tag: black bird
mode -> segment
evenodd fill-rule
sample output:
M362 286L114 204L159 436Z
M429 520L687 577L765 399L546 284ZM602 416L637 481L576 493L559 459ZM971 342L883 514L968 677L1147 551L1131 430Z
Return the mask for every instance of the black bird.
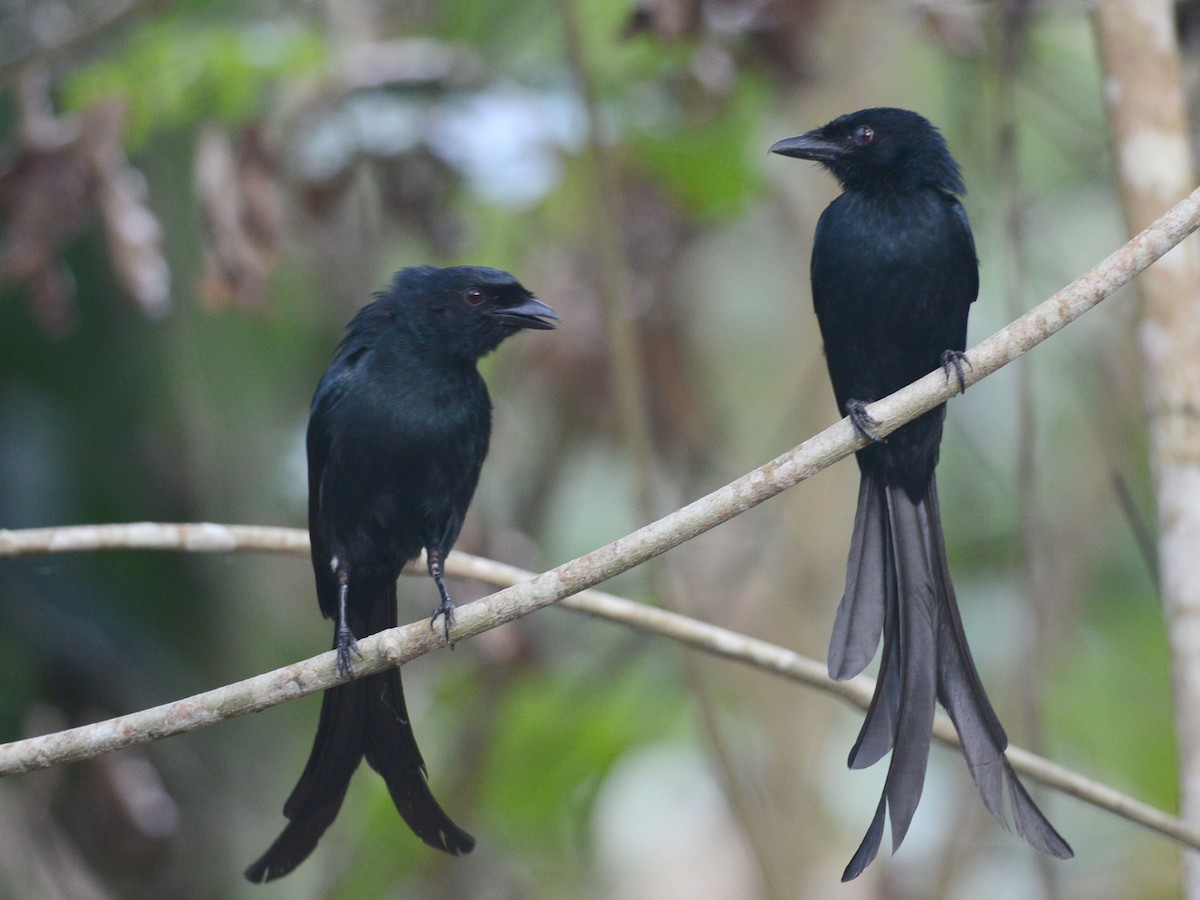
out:
M553 329L557 315L506 272L484 267L437 268L426 266L397 272L390 287L353 317L333 361L319 383L312 402L307 438L311 556L320 608L325 617L334 619L338 669L350 676L356 639L397 625L396 581L403 566L424 552L442 598L430 624L442 616L448 639L453 606L443 581L442 563L458 536L489 445L492 406L476 361L520 329ZM308 857L340 808L353 773L362 759L383 776L400 815L421 841L455 856L469 852L476 841L449 818L432 795L407 713L398 668L333 687L325 692L315 741L304 772L283 809L290 822L266 853L245 871L246 879L258 883L284 876Z
M848 679L865 669L883 638L881 667L873 698L848 762L851 768L865 768L892 752L884 790L872 824L842 878L855 879L876 856L883 835L885 810L890 810L893 851L901 844L918 804L925 777L936 698L947 710L961 739L967 764L990 812L1006 826L1005 793L1016 830L1033 847L1061 859L1073 852L1035 805L1003 755L1008 739L982 686L966 640L947 563L935 478L945 411L941 405L878 442L863 407L940 367L963 387L968 311L978 292L978 264L969 221L957 197L965 192L959 169L939 131L918 113L879 107L841 116L821 128L773 144L771 152L821 162L838 180L844 192L825 209L818 222L810 265L813 299L836 401L862 435L877 441L857 452L861 481L847 569L847 585L836 615L828 661L831 678Z

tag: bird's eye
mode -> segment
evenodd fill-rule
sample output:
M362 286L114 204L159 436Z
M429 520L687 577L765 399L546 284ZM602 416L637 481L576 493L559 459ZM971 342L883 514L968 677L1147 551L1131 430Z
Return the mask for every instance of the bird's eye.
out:
M483 303L485 298L483 291L477 288L468 288L464 294L464 298L471 307L476 307Z
M864 146L870 143L874 137L874 132L872 128L868 126L858 126L852 134L852 139L855 144L859 146Z

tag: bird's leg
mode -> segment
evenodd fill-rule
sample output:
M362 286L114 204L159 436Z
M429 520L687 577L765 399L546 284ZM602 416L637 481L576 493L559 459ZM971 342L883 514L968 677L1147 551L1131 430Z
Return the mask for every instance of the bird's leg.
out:
M881 423L866 412L866 403L860 400L850 399L845 403L845 410L855 431L863 437L872 442L878 443L885 441L871 428Z
M950 379L952 369L957 379L961 393L965 393L966 386L965 381L965 369L974 369L965 352L957 350L945 350L941 356L941 364L947 383Z
M431 629L435 626L440 616L443 620L445 638L449 643L450 629L452 624L455 605L450 597L444 581L443 563L440 551L427 548L427 560L429 573L434 580L440 593L441 601L433 613L430 622Z
M335 643L337 654L337 671L340 676L353 677L353 669L350 658L352 654L361 657L357 644L355 636L348 626L347 621L348 586L348 574L345 569L338 569L337 574L339 586L339 612Z

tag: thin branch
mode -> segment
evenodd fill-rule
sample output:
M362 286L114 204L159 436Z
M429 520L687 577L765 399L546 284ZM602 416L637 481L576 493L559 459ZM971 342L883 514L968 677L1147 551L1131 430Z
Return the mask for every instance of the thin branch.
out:
M1040 460L1037 451L1038 422L1033 364L1028 361L1016 373L1016 510L1020 527L1020 588L1028 600L1032 620L1031 643L1025 648L1029 655L1021 671L1021 710L1027 740L1035 752L1044 749L1044 725L1036 688L1045 676L1044 649L1055 646L1058 638L1053 632L1057 621L1051 614L1058 592L1047 582L1045 560L1049 552L1044 514L1039 501ZM1004 234L1004 294L1009 315L1019 315L1024 305L1024 287L1028 274L1028 236L1025 230L1025 200L1019 162L1019 134L1018 85L1026 60L1032 22L1037 12L1030 0L1005 0L1000 5L1000 41L998 66L1000 125L997 140L997 182L1003 202ZM1038 854L1035 859L1044 898L1054 900L1061 897L1060 868L1050 856ZM945 890L951 883L963 854L952 851L946 855L945 876L941 884Z
M601 548L460 608L452 638L462 640L585 590L662 553L769 499L859 448L864 442L844 419L767 464L679 510ZM81 760L264 709L339 684L332 652L176 702L86 726L0 746L0 776ZM1024 316L971 349L967 383L972 385L1038 344L1113 293L1200 226L1200 188L1100 264ZM689 645L802 680L862 706L872 690L867 680L827 684L823 666L784 649L661 610L638 606L629 615L646 629L653 623L672 623L672 636ZM294 531L242 526L157 526L125 525L125 538L213 552L257 539L273 552L297 552ZM445 643L443 635L423 621L361 639L358 676L369 675L420 656ZM950 398L957 387L938 370L867 408L884 435ZM43 529L32 532L0 531L0 555L13 556L52 549L61 550L114 546L115 531L98 525L79 534L73 529ZM1042 760L1037 769L1021 769L1040 781L1056 772L1064 777L1064 789L1091 802L1107 793L1112 811L1127 815L1141 804L1107 790L1093 791L1085 780ZM1200 834L1154 810L1136 821L1199 849ZM609 617L617 597L574 598L570 606ZM948 722L934 729L940 739L952 739ZM1014 766L1023 755L1010 750Z
M587 56L578 0L567 0L560 5L566 58L572 71L587 120L584 175L594 213L589 233L591 249L597 260L596 283L606 321L613 378L613 392L620 428L634 466L637 508L643 516L656 515L654 491L654 451L647 386L629 274L629 266L623 244L625 231L620 210L621 187L612 154L605 144L598 86Z
M93 757L109 751L197 729L320 690L333 683L331 652L287 667L173 703L110 720L0 746L0 777ZM873 694L875 683L864 675L849 681L832 681L824 664L776 645L681 615L592 589L561 600L561 606L673 640L714 656L745 664L821 690L865 711ZM0 532L0 557L104 549L176 549L197 552L263 552L308 555L308 534L301 529L223 525L138 523L130 525L75 526ZM1161 810L1018 747L1010 746L1006 755L1019 773L1183 844L1200 849L1200 832ZM434 648L440 642L428 640L428 622L421 621L387 633L387 642L372 637L359 642L365 657L406 662ZM499 562L455 551L446 560L447 574L507 587L529 581L533 573ZM933 736L949 746L960 744L952 724L944 714L937 715ZM412 565L412 574L420 574L420 564Z
M202 523L175 524L142 522L137 523L38 528L15 530L0 529L0 558L53 553L124 549L176 550L190 552L228 552L237 550L292 554L309 552L309 537L306 531L293 528Z

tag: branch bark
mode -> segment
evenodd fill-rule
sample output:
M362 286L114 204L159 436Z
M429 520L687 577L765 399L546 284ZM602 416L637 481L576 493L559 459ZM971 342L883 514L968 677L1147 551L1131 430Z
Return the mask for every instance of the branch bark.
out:
M190 731L324 689L334 683L332 651L241 682L133 714L0 746L0 777L90 758L107 752ZM846 682L829 679L825 665L787 649L716 626L599 591L587 590L561 601L564 607L665 637L711 655L748 665L823 691L865 711L875 690L873 680L862 676ZM107 549L169 549L196 552L266 552L308 556L308 535L301 529L210 524L136 523L129 525L72 526L0 532L0 558L45 553ZM1161 810L1018 747L1010 746L1006 754L1017 772L1187 846L1200 849L1200 831ZM365 664L357 666L365 675L368 660L384 659L370 671L418 657L439 644L428 640L429 625L424 620L359 641ZM446 574L499 586L517 585L534 577L532 573L499 562L455 551L446 559ZM936 716L934 738L957 747L958 736L945 714ZM409 574L423 574L418 561ZM460 610L466 612L479 604L467 604Z

